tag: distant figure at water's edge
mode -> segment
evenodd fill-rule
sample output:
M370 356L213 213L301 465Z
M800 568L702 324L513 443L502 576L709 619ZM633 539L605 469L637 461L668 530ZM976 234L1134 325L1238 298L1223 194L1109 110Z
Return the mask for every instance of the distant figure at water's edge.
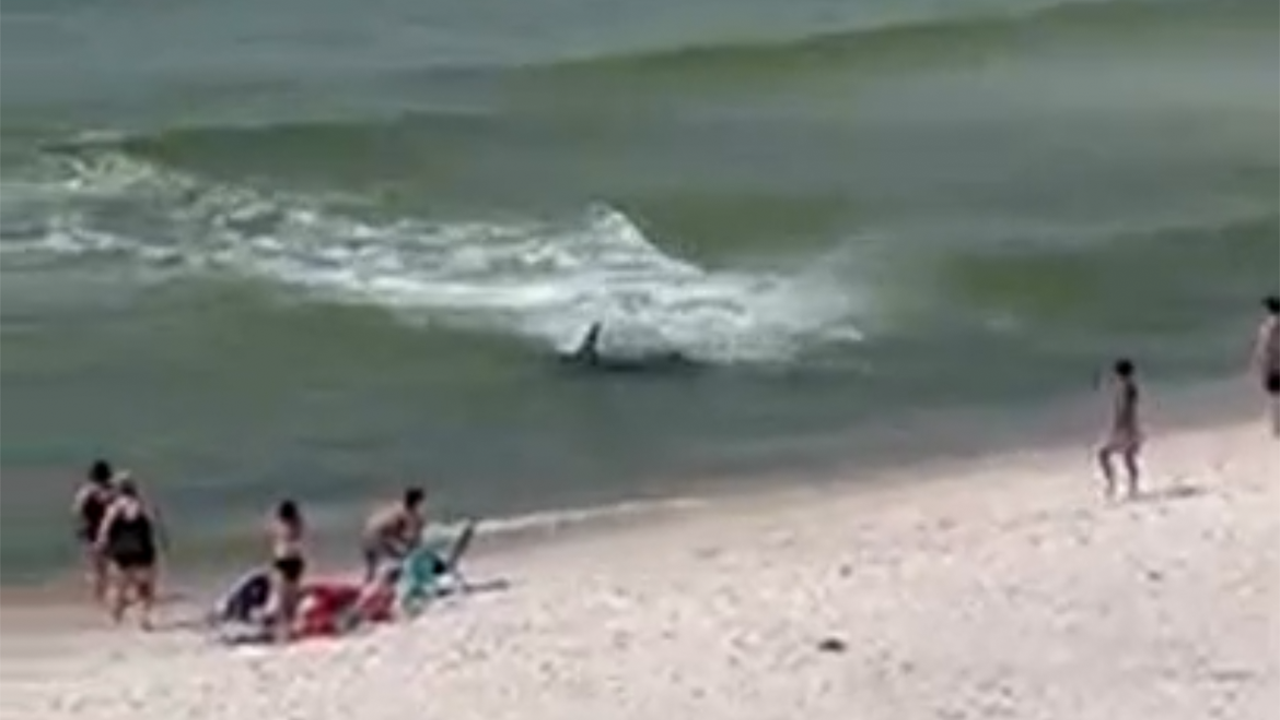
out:
M1140 395L1134 362L1126 358L1117 359L1112 368L1110 387L1111 405L1104 441L1098 452L1098 460L1105 482L1105 496L1110 499L1117 494L1116 474L1113 462L1115 456L1120 455L1126 473L1128 496L1131 500L1137 496L1140 477L1139 458L1144 439L1139 416L1139 403Z
M1275 437L1280 437L1280 295L1270 295L1263 299L1265 314L1258 327L1251 359L1252 365L1264 394L1272 433Z

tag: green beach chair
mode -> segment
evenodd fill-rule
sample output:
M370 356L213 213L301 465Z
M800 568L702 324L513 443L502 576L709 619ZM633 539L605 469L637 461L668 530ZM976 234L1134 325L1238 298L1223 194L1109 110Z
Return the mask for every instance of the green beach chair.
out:
M478 523L474 518L464 521L461 531L451 545L441 553L424 543L407 555L400 565L397 583L397 601L400 612L411 615L417 614L433 599L451 593L465 593L470 587L460 568L461 562L474 537Z

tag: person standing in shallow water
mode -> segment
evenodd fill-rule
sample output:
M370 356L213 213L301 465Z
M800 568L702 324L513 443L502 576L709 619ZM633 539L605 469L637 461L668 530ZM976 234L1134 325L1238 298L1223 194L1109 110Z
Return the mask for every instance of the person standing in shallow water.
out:
M1114 466L1114 456L1121 456L1126 474L1128 498L1136 497L1140 480L1139 457L1143 441L1139 415L1139 390L1135 375L1136 370L1132 360L1120 359L1113 364L1111 383L1111 409L1107 436L1098 451L1098 462L1105 481L1105 495L1109 499L1116 495L1116 474Z
M72 505L72 511L76 529L76 538L81 547L88 582L95 602L104 602L106 594L108 575L108 560L98 548L97 541L100 529L109 507L115 499L115 489L112 484L114 473L109 463L104 460L97 460L90 466L86 479L76 491Z
M1257 330L1251 361L1265 397L1268 418L1273 436L1280 437L1280 296L1272 295L1263 299L1263 306L1266 313Z
M142 628L148 630L152 627L151 616L156 594L156 570L159 558L158 537L160 529L158 519L154 512L143 500L134 482L126 477L120 481L117 488L118 494L107 510L99 530L97 547L115 568L115 585L110 610L112 620L120 622L129 606L136 603L139 607L139 623Z

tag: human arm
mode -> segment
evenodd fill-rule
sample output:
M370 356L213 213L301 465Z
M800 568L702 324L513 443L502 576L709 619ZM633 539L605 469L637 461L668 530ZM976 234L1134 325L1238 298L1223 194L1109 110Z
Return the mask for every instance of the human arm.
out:
M1254 338L1250 353L1249 364L1250 372L1261 373L1267 369L1269 356L1272 346L1276 341L1275 337L1280 331L1274 320L1267 320L1259 328Z
M95 548L100 552L105 550L114 524L119 516L119 506L116 504L111 504L105 513L99 527L97 536L94 540Z
M71 507L71 512L73 517L79 520L83 512L86 503L90 495L91 491L88 487L81 487L75 494L72 500Z
M155 534L157 543L161 549L167 553L170 548L169 534L167 528L167 526L158 510L149 504L145 509L153 520Z

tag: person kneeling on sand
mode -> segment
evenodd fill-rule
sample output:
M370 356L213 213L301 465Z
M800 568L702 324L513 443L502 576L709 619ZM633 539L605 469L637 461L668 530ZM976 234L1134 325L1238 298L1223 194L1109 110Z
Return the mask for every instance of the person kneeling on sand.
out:
M1135 376L1135 368L1133 362L1127 359L1119 359L1114 363L1112 371L1111 408L1108 431L1104 441L1098 452L1098 462L1106 482L1106 498L1113 498L1116 492L1116 483L1113 459L1115 455L1120 455L1124 463L1128 484L1128 497L1133 498L1138 494L1139 474L1138 459L1143 441L1138 411L1139 391Z
M362 538L362 552L365 568L365 582L371 582L377 577L382 563L388 560L398 565L419 543L425 523L423 507L425 503L425 492L417 487L406 489L400 502L381 509L371 515L366 524Z

